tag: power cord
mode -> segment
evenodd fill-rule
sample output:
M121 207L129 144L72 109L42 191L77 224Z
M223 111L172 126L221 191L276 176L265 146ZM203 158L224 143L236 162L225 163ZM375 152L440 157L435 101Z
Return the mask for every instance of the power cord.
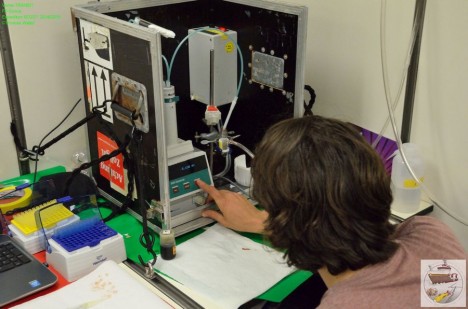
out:
M304 105L304 116L308 116L313 115L312 108L315 102L316 96L315 90L309 85L304 85L304 89L309 92L310 98L310 99L308 103L304 100L303 107Z
M81 101L81 97L74 105L72 108L64 118L60 121L58 125L56 126L42 138L37 148L40 149L45 139L49 136L63 124L69 117ZM36 152L33 161L35 161L34 173L33 182L34 184L36 181L37 176L38 160L39 152Z

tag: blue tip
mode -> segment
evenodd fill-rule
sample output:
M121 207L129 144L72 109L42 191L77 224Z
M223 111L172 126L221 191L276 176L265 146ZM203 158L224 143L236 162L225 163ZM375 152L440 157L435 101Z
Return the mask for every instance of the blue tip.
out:
M56 200L58 204L59 203L64 203L69 202L73 200L73 198L69 196L64 196L66 197L59 198Z
M24 183L26 184L22 184L16 187L15 189L17 190L21 190L30 186L32 184L28 183Z

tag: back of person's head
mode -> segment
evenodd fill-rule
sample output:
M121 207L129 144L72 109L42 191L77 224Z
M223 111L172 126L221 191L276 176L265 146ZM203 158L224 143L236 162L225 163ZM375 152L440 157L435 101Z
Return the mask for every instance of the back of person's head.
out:
M284 120L269 129L256 149L255 157L252 163L253 183L253 196L269 213L269 218L266 223L266 232L273 246L284 249L289 263L303 269L314 271L326 265L331 274L335 275L349 269L354 270L386 260L393 254L397 246L392 240L393 226L389 223L390 207L392 200L389 177L385 170L381 158L364 139L355 127L342 121L315 116Z

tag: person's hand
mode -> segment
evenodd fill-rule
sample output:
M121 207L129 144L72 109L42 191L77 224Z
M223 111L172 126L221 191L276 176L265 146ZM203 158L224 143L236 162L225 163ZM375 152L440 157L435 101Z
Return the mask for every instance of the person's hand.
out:
M200 180L196 180L196 184L204 191L209 194L209 199L214 200L220 210L218 211L205 209L202 213L202 217L207 217L215 220L222 225L226 227L240 232L263 233L264 229L264 223L268 216L267 212L258 209L243 196L243 195L226 190L219 190L212 186L211 186Z

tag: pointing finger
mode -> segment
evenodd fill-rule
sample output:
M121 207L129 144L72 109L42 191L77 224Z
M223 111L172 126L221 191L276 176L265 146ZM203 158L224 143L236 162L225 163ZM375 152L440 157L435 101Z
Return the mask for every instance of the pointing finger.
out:
M220 195L219 191L213 186L207 184L201 180L199 179L198 179L195 181L198 187L207 193L214 199L216 200Z

